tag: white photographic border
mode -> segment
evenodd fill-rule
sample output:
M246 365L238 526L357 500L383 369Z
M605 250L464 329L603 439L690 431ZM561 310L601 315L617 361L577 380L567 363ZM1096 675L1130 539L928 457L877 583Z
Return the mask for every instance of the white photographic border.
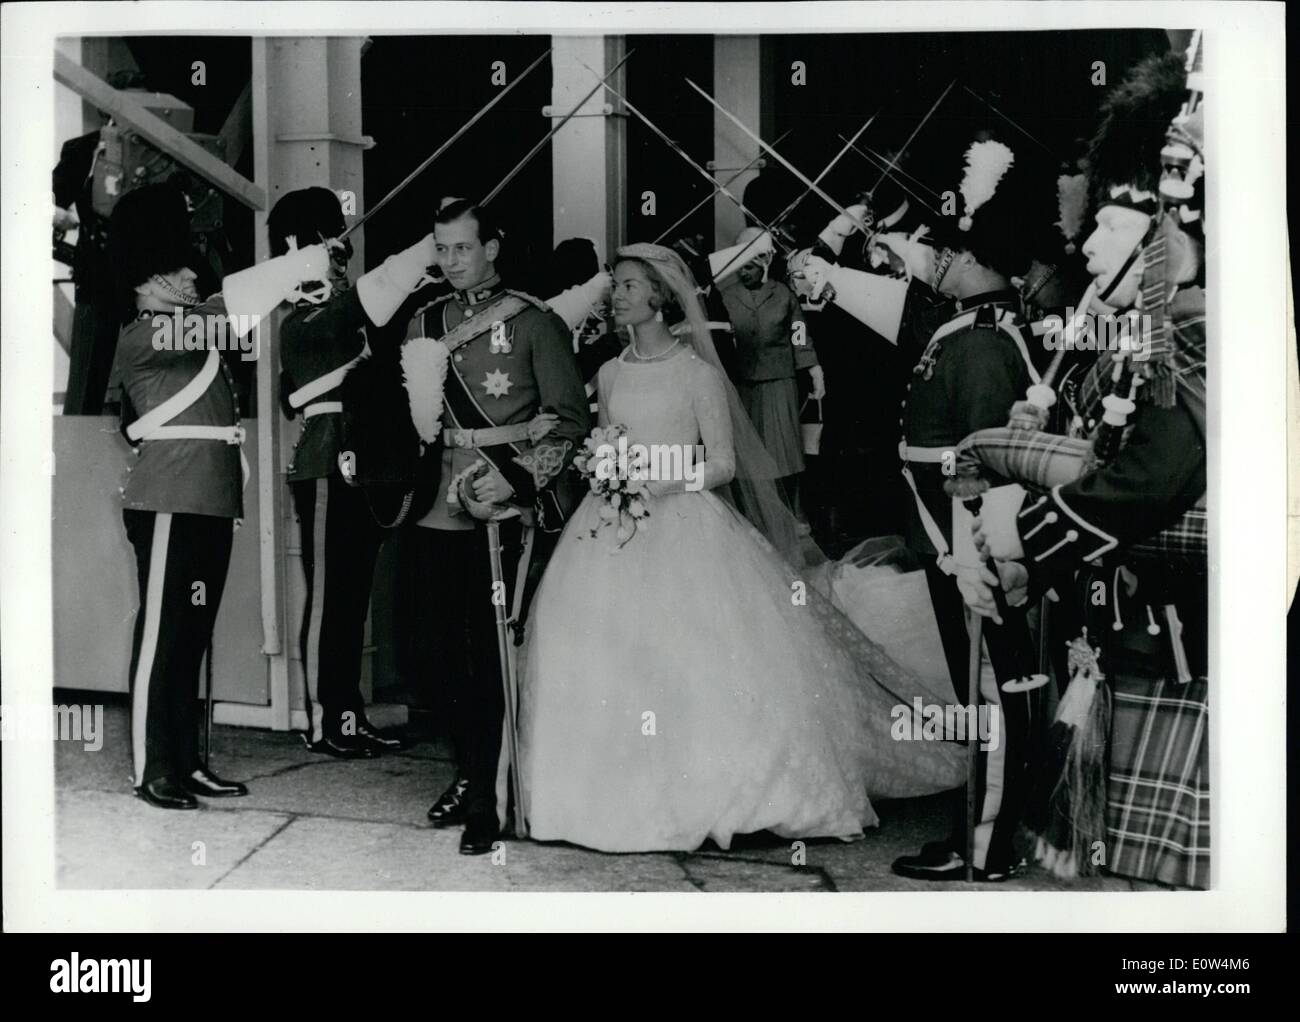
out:
M2 272L0 338L0 635L4 703L48 703L52 676L51 573L51 293L47 282L54 101L53 56L56 35L133 34L343 35L378 33L785 33L1199 27L1205 30L1208 205L1211 576L1212 891L1134 893L960 892L960 885L943 885L933 893L747 894L508 894L260 891L60 891L55 882L53 754L49 744L3 742L3 890L6 930L511 930L1278 931L1285 927L1285 614L1292 590L1287 580L1286 348L1295 344L1291 321L1286 205L1284 4L1196 2L695 4L437 3L177 3L5 4L0 38Z

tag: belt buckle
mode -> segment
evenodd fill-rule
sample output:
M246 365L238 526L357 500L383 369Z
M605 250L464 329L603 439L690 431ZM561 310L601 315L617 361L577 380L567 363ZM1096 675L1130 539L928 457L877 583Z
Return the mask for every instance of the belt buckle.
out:
M899 441L898 452L900 460L906 464L907 460L907 444L905 438Z
M246 428L241 425L237 425L232 428L231 438L226 441L228 445L238 446L242 446L246 440Z
M457 430L455 436L455 444L458 448L467 449L473 446L473 430Z

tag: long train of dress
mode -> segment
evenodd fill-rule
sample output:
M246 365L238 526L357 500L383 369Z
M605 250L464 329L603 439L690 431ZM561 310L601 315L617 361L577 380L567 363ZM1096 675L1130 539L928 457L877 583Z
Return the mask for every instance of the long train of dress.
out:
M563 840L610 852L696 849L707 837L727 848L734 834L767 830L786 837L856 837L878 821L869 797L912 797L956 787L962 780L960 748L944 742L895 740L890 728L916 695L929 698L929 690L885 655L789 568L757 531L727 502L708 490L656 497L651 518L620 550L612 528L600 528L600 501L589 494L566 527L536 596L522 663L521 762L531 836L540 840ZM717 444L718 381L714 369L687 352L660 363L617 363L604 380L609 420L625 424L636 442Z

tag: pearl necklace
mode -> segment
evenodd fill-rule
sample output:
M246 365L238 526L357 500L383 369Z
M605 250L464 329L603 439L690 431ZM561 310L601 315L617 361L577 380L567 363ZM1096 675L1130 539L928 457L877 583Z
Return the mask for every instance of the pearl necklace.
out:
M642 362L657 362L665 359L667 355L680 344L680 336L674 338L673 343L666 348L665 350L654 356L643 356L637 347L635 331L631 331L631 339L630 346L633 353L638 360Z

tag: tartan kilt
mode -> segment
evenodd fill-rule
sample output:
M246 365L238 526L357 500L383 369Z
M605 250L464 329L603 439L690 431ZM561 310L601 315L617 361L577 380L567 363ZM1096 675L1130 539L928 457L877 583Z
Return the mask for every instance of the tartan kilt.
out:
M1119 672L1110 674L1113 695L1108 777L1106 868L1113 874L1183 887L1209 889L1210 880L1210 818L1207 678L1199 677L1182 686L1175 681Z

